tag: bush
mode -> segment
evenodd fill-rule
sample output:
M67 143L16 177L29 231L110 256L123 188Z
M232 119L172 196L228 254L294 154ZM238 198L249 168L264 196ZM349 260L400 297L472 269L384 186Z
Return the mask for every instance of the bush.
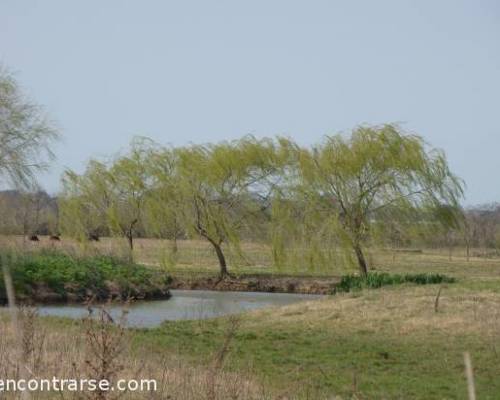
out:
M400 274L379 273L371 272L365 277L354 275L347 275L342 277L340 283L336 286L335 290L341 292L349 292L352 290L360 290L364 288L379 288L383 286L403 284L406 283L413 283L421 285L429 284L450 283L455 282L455 278L450 277L440 274L428 273L412 274L398 275Z
M112 297L155 298L168 297L169 293L167 286L170 282L170 278L164 274L141 265L124 261L110 256L74 257L64 253L52 251L42 251L37 253L19 254L2 254L2 259L9 263L16 295L22 299L30 299L36 301L80 301L92 296L99 300L103 300ZM5 291L3 279L0 279L0 299L5 300Z

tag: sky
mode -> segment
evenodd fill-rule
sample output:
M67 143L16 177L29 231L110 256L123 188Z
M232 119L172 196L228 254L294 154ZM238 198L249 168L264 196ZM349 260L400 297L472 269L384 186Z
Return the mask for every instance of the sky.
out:
M432 145L445 150L451 167L467 184L465 204L469 205L500 201L500 20L500 3L496 0L386 1L254 0L170 1L80 0L1 0L0 5L0 63L9 68L31 98L43 105L60 130L63 139L55 148L57 159L50 171L39 178L49 193L58 193L61 172L67 168L82 172L89 158L104 158L124 150L135 135L148 136L163 144L182 145L235 139L251 133L256 136L286 135L305 145L317 144L324 135L345 132L360 124L399 123L405 130L420 134Z

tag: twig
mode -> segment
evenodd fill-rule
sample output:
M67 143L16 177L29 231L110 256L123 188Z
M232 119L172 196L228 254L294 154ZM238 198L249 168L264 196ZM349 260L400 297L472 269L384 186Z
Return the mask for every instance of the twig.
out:
M440 286L438 292L436 296L434 305L434 309L436 313L438 312L439 302L440 297L442 288L442 286Z

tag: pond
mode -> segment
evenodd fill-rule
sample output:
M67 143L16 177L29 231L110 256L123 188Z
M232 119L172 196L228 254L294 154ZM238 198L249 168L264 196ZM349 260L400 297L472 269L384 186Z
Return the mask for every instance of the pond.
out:
M197 290L171 290L172 296L169 300L151 301L141 301L131 304L127 317L127 324L132 327L155 327L168 320L197 319L202 319L238 313L270 306L282 306L306 300L312 300L324 297L320 295L250 292L228 292ZM89 314L86 305L45 305L39 306L39 314L45 316L51 316L80 318ZM112 306L109 311L114 318L119 318L122 309L118 306Z

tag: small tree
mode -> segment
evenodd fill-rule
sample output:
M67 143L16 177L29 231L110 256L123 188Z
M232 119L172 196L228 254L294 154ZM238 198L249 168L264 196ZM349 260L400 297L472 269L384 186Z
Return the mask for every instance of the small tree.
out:
M84 241L107 230L108 220L108 213L111 203L111 192L107 177L108 175L107 165L91 159L84 174L80 175L70 170L64 172L62 179L63 190L59 197L60 223L63 233Z
M149 140L142 138L136 138L132 143L131 150L128 155L120 157L114 162L106 175L106 179L109 185L110 197L110 202L108 212L108 216L109 226L112 231L118 233L126 238L131 252L134 246L133 241L143 220L144 210L149 189L149 178L147 166Z
M79 175L72 171L66 171L63 177L63 192L60 203L61 207L61 220L64 230L71 235L86 238L98 232L109 231L126 238L131 252L133 248L133 239L136 235L143 217L143 211L148 191L148 178L146 164L146 141L139 138L132 143L131 151L128 155L119 157L109 166L104 163L93 160L89 163L84 174Z
M371 226L388 206L394 206L393 210L408 210L429 207L446 210L458 208L458 201L462 195L462 185L460 180L450 172L445 156L441 151L429 149L419 136L406 134L395 125L385 125L378 127L359 127L354 130L350 138L346 138L341 135L326 137L324 143L309 150L295 146L298 171L297 179L298 185L297 189L303 192L325 212L336 215L339 222L340 234L346 238L355 254L361 275L367 276L368 267L363 248L369 236ZM397 214L390 217L397 218Z

